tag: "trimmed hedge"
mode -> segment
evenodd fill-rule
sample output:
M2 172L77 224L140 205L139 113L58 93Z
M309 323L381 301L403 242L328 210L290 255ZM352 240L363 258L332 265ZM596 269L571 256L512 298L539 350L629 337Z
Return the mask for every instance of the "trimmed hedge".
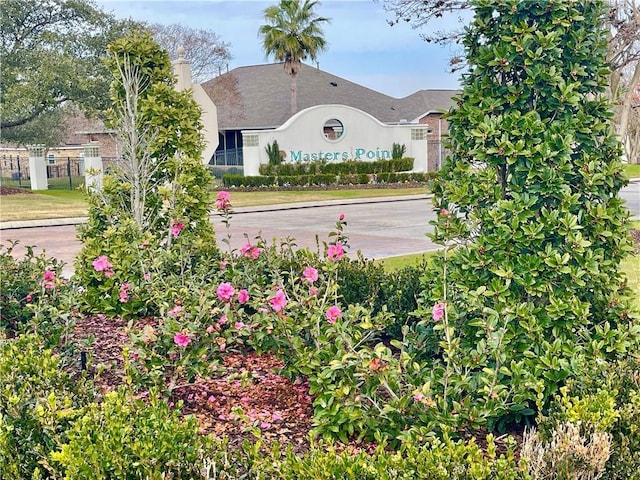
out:
M429 182L434 179L435 172L401 172L397 173L362 174L349 174L338 176L331 174L321 174L287 175L275 176L271 175L251 176L245 176L238 174L225 174L222 178L224 187L242 187L307 186L352 185L361 185L385 183L406 183L410 182L423 183Z
M253 187L354 185L386 183L427 182L433 179L433 173L409 172L413 167L414 158L406 158L369 162L351 161L336 163L315 162L305 163L285 163L277 165L265 164L260 166L260 176L247 176L229 173L222 176L224 187Z
M285 163L277 165L265 164L260 166L260 172L262 175L285 176L330 174L339 175L388 173L409 171L413 169L414 158L407 157L399 159L385 160L370 162L352 161L333 163L318 162L302 163Z

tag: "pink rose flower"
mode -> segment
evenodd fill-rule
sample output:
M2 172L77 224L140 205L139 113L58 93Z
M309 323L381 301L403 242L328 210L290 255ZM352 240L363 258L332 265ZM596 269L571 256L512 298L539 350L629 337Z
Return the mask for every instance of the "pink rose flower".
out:
M189 336L182 333L176 333L174 336L174 342L177 346L181 347L185 347L189 344L191 340Z
M314 296L316 296L318 293L318 289L313 287L309 288L309 295Z
M446 308L444 303L436 303L432 309L432 313L433 319L436 323L437 322L441 321L444 317Z
M249 294L247 290L246 289L242 289L238 292L237 297L237 299L239 304L245 304L249 299Z
M33 302L32 301L32 297L31 295L27 295L25 299L27 303Z
M93 268L94 266L95 271L107 271L112 269L112 264L108 261L108 257L106 255L102 255L98 257L92 262Z
M342 313L340 307L337 305L335 305L331 307L326 311L325 316L327 319L328 323L333 324L335 324L337 319L342 317Z
M304 279L309 283L314 283L317 279L318 281L318 270L312 267L308 267L304 269L303 274Z
M179 305L177 305L172 309L167 312L169 315L176 316L180 314L183 309L183 306Z
M55 287L55 283L56 279L55 274L54 272L47 269L44 273L43 276L42 280L42 284L45 289L54 289Z
M217 295L220 300L225 301L229 301L233 298L235 291L234 287L228 283L221 283L217 288Z
M250 244L252 243L246 243L240 248L240 252L244 255L242 256L249 257L250 255L250 250L254 247Z
M228 320L226 315L222 315L218 321L218 324L221 325L222 325L226 324Z
M440 214L445 217L448 217L450 215L450 211L444 208L443 207L440 211Z
M339 220L342 221L343 221L345 217L344 213L341 213L339 216Z
M420 392L418 392L414 394L413 397L415 401L420 402L424 399L424 394Z
M150 280L151 276L151 274L150 273L146 273L143 275L143 279L147 281Z
M234 323L234 328L239 329L241 329L246 326L245 325L243 322L239 321Z
M260 256L261 250L259 247L255 246L250 243L247 243L241 247L240 251L245 257L250 258L256 259Z
M223 210L227 209L230 203L230 196L228 192L226 191L221 191L217 193L216 203L217 207L219 210Z
M281 311L286 306L287 302L286 296L280 288L273 297L269 299L272 309L277 312Z
M119 301L123 303L127 303L129 299L128 292L130 290L131 286L129 283L125 283L121 285L119 295Z
M171 233L174 238L177 238L182 230L185 228L185 224L176 222L172 224Z
M209 325L206 330L206 332L210 334L214 332L215 330L214 326L213 325Z
M330 260L334 261L338 261L342 258L344 254L344 250L341 244L337 244L335 245L329 245L327 252L327 256Z

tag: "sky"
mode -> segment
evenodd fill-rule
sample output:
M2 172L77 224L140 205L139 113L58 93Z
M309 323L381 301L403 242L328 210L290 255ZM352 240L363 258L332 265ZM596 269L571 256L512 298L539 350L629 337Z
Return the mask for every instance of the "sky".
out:
M383 1L365 0L322 0L316 8L316 15L330 18L330 23L322 25L328 48L318 58L320 69L337 76L400 99L422 89L456 89L460 86L458 73L448 73L448 60L455 53L460 52L457 46L439 46L426 43L420 37L420 30L414 30L408 24L388 25L387 20L393 18L393 13L384 10ZM98 6L117 17L162 24L179 24L198 29L212 30L224 41L230 44L232 59L228 69L244 66L271 63L274 59L265 57L257 31L264 22L263 12L267 6L277 4L278 0L173 0L95 0ZM458 25L456 18L442 20L435 30Z

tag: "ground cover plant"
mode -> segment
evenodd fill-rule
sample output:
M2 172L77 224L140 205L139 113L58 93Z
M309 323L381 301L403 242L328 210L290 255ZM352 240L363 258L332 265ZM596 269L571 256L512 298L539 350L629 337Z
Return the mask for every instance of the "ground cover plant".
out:
M607 123L607 107L598 98L605 70L601 2L523 2L479 0L466 40L471 68L457 109L450 113L452 154L435 184L436 238L444 250L427 263L392 271L349 251L348 219L341 215L317 251L296 248L294 238L270 243L250 237L239 250L232 249L228 231L216 232L225 248L212 248L203 218L209 207L202 180L183 175L173 153L195 158L199 142L159 143L154 158L165 162L160 184L148 187L148 204L139 200L146 187L106 179L104 192L92 197L89 226L81 232L85 247L70 281L63 281L49 267L54 261L32 258L12 270L18 304L11 303L20 320L8 322L11 336L0 343L0 478L454 478L458 479L633 478L638 471L638 324L619 265L632 248L625 211L616 195L624 182L618 149ZM142 35L116 43L117 57L129 60L160 82L159 97L192 113L189 103L167 92L166 58ZM220 190L213 206L228 227L233 220L233 197ZM158 123L155 100L143 112L140 128ZM120 69L114 87L116 104L124 90ZM19 297L44 290L23 305Z

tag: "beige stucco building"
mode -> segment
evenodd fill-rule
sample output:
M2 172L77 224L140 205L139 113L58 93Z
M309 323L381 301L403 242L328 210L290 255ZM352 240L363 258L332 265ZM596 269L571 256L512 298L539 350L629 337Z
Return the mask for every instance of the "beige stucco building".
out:
M188 62L180 55L173 65L179 89L190 88L203 111L204 134L208 144L203 159L218 176L227 171L243 172L248 175L257 174L260 163L267 163L265 146L276 139L286 156L284 160L297 162L320 159L328 161L384 159L395 143L406 146L406 156L415 157L414 171L433 171L439 168L444 158L443 138L449 127L443 115L453 104L453 98L458 92L454 90L421 90L403 98L394 98L311 66L303 64L297 78L298 114L290 115L290 80L281 63L239 67L200 85L192 84ZM97 120L90 120L80 115L70 121L69 133L63 145L45 150L45 161L50 172L68 168L73 159L81 169L84 145L95 142L99 145L102 158L107 162L121 155L115 134ZM28 149L5 146L0 149L0 163L5 179L8 171L15 176L19 162L22 178L28 177Z
M403 98L394 98L311 66L303 64L297 78L297 99L298 113L293 118L290 113L290 78L284 70L282 62L262 65L240 67L202 84L205 91L216 105L218 113L219 145L210 163L214 167L223 171L244 168L245 174L255 174L255 155L259 156L261 164L265 162L266 156L264 152L265 140L282 139L287 145L278 142L283 151L336 152L353 152L349 159L356 159L355 150L363 147L366 151L391 150L393 142L406 144L408 155L423 159L414 166L420 171L432 171L438 169L444 158L442 140L448 129L447 121L441 117L452 105L456 90L421 90ZM345 125L344 136L335 143L323 136L323 122L318 126L308 122L318 113L320 106L326 121L341 115L331 114L331 110L340 109L349 126ZM295 145L288 149L289 142L286 132L296 132ZM410 138L411 129L420 137L419 144ZM392 131L407 131L395 137L387 134ZM289 155L288 161L296 161L297 157ZM353 115L361 116L361 121L352 119ZM293 123L304 121L304 127ZM368 131L364 128L365 124L372 128ZM358 138L356 143L347 143Z

